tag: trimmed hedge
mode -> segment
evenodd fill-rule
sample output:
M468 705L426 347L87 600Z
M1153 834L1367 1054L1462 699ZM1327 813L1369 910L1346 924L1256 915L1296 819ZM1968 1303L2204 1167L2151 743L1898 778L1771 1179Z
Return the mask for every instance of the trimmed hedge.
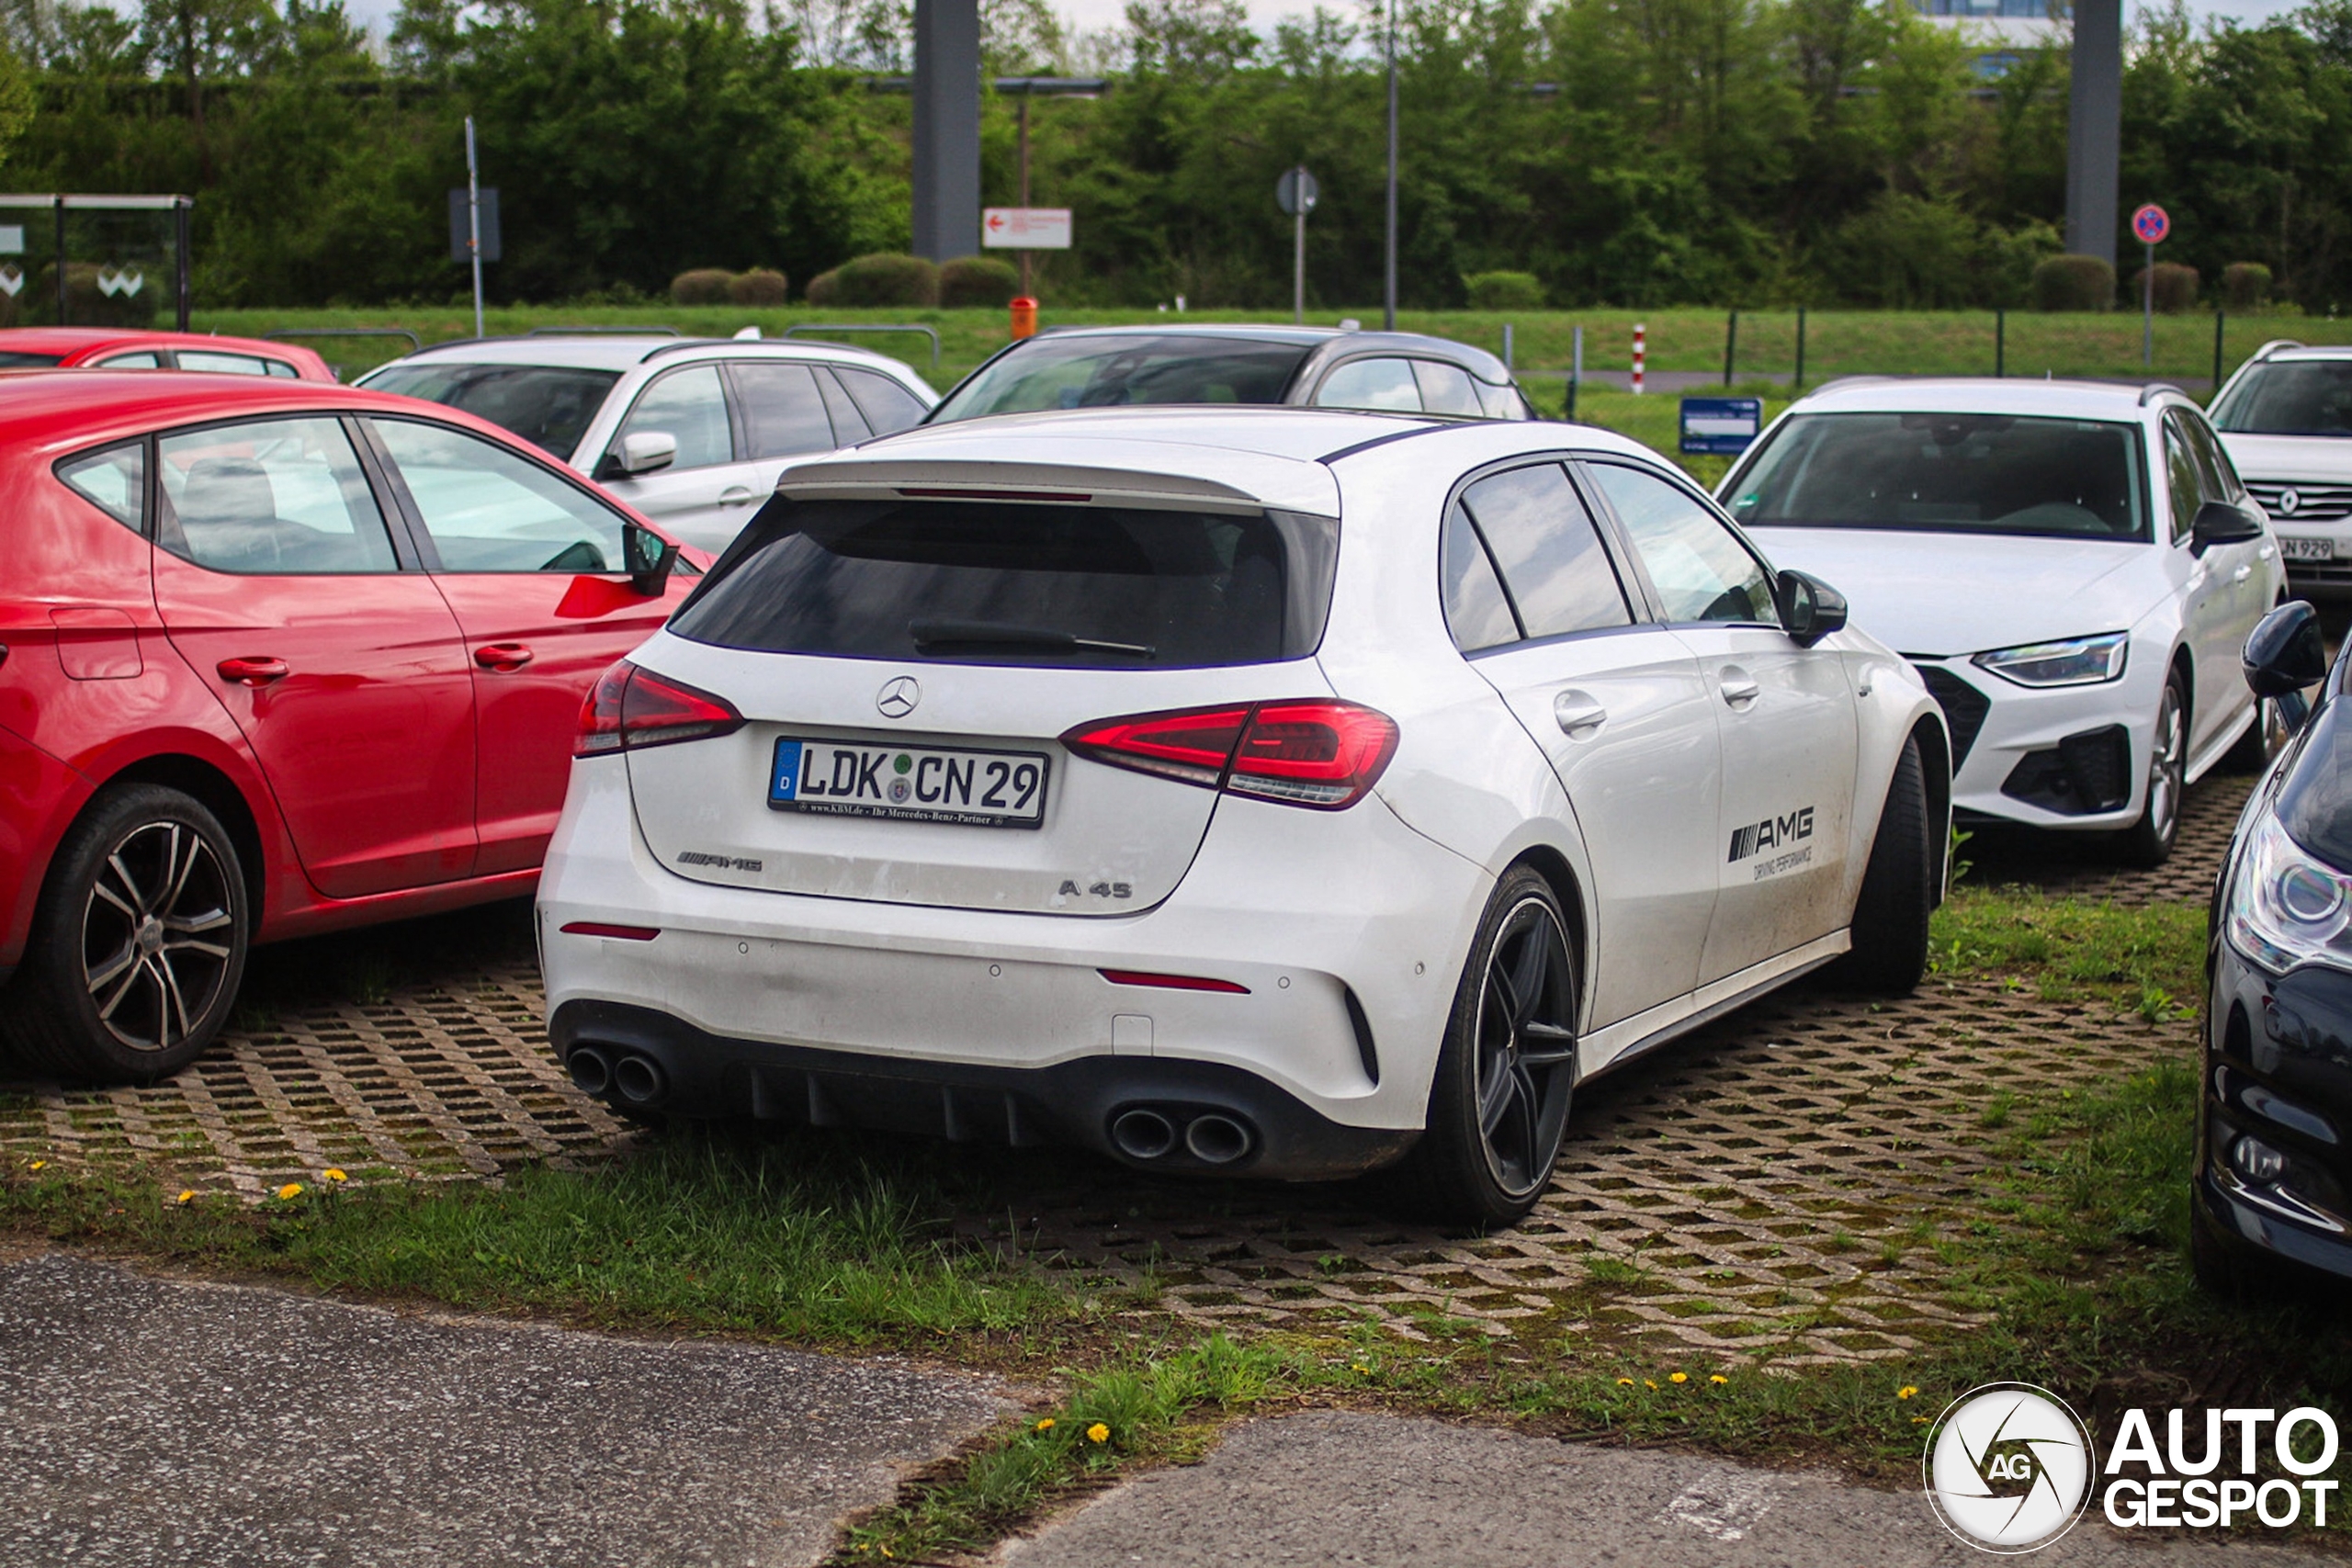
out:
M813 305L851 307L936 306L940 293L940 269L926 259L908 254L882 253L860 256L810 280L806 298Z
M2041 311L2103 311L2114 309L2116 293L2116 273L2111 265L2098 257L2071 254L2047 257L2035 265L2031 277L2032 307Z
M789 302L788 279L786 274L771 268L754 268L731 277L726 289L729 301L739 306L754 307L780 307Z
M1541 281L1530 273L1511 271L1493 271L1465 276L1464 281L1471 308L1481 310L1537 310L1544 307L1544 291Z
M1016 295L1019 286L1019 273L1013 265L995 257L975 255L951 259L939 268L937 302L944 308L1005 308Z
M673 302L682 305L723 304L729 302L729 290L733 276L725 270L717 268L698 268L681 273L673 278L669 288Z
M2201 283L2200 277L2195 267L2171 263L2157 263L2154 269L2153 305L2156 311L2168 314L2183 313L2195 308ZM2132 274L2132 295L2134 300L2142 299L2148 286L2148 269L2144 266Z
M2273 280L2271 269L2260 264L2241 262L2228 265L2222 271L2221 281L2222 302L2226 310L2237 312L2257 312L2268 304Z

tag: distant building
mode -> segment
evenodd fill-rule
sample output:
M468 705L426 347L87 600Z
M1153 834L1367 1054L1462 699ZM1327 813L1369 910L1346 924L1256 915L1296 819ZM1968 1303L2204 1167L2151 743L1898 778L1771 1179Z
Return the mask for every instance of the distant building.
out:
M1977 60L1979 73L1996 77L2017 62L2016 51L2044 48L2065 42L2071 6L2062 0L2054 6L2048 0L1911 0L1917 11L1933 20L1968 28L1971 37L1992 47Z

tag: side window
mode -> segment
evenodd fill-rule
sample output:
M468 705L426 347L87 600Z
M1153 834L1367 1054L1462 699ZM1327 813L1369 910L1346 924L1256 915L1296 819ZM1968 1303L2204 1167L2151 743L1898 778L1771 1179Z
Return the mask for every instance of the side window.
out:
M177 367L183 370L264 377L267 372L266 363L258 356L209 350L182 350L175 351L175 356Z
M264 363L266 374L270 377L281 378L300 378L300 373L296 367L288 362L277 360L266 360Z
M2194 517L2204 497L2204 479L2177 413L2167 412L2164 423L2164 439L2172 540L2178 544L2191 535Z
M385 521L340 420L314 417L253 422L164 435L157 441L160 495L156 541L167 549L211 570L241 574L280 575L382 573L398 570Z
M1485 415L1489 418L1523 421L1531 417L1527 405L1515 387L1476 382L1475 389L1481 401Z
M379 418L372 425L394 462L447 572L600 572L624 570L624 516L603 506L564 479L504 447L468 433L414 421Z
M893 378L878 372L842 367L837 371L876 435L886 434L921 423L928 411L920 400Z
M163 367L163 362L158 355L151 350L113 356L102 362L98 367L126 369L153 369Z
M1668 623L1730 622L1779 626L1766 570L1719 519L1688 492L1663 479L1634 468L1595 462L1588 470L1619 518L1661 599Z
M1458 649L1466 653L1519 641L1521 632L1487 552L1465 512L1458 502L1447 510L1442 545L1441 584L1447 624Z
M2199 467L2208 498L2237 502L2245 499L2245 490L2232 462L2206 420L2191 411L2177 410L2173 416L2180 421L2181 426Z
M1458 367L1432 361L1413 361L1412 367L1424 410L1431 413L1483 418L1483 409L1469 375Z
M1528 637L1540 637L1630 625L1632 618L1623 589L1583 502L1559 464L1546 463L1504 472L1477 481L1463 493L1463 503L1492 557Z
M829 450L838 445L811 367L800 364L744 362L730 367L742 404L752 458L767 458Z
M1359 359L1341 365L1326 378L1317 394L1316 406L1369 411L1419 412L1424 408L1410 362L1398 358Z
M733 444L719 369L713 364L684 367L658 378L640 396L614 440L614 451L630 434L653 432L667 433L676 441L676 457L666 471L679 471L733 461Z
M143 536L146 531L145 442L136 441L62 460L53 470L62 481L119 522Z
M816 368L815 378L827 411L831 420L836 445L845 446L864 441L874 434L870 426L831 368Z

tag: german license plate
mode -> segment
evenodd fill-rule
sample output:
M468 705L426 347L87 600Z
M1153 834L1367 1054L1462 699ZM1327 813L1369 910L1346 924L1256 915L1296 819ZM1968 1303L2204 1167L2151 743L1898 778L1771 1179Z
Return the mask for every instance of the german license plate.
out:
M2328 538L2279 536L2279 543L2285 559L2291 561L2329 561L2334 558L2335 549L2334 541Z
M767 800L772 809L902 820L1033 829L1042 826L1050 761L1044 754L926 747L879 747L861 742L816 738L782 737L775 742Z

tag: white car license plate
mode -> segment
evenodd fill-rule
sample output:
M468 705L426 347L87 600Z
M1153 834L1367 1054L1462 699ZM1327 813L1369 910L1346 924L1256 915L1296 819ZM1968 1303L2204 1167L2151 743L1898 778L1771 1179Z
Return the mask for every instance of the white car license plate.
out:
M1035 829L1042 825L1050 759L1043 754L923 747L878 747L860 742L783 736L775 743L767 799L772 809L988 827Z
M2291 561L2331 561L2335 554L2334 541L2328 538L2279 536L2279 543L2285 559Z

